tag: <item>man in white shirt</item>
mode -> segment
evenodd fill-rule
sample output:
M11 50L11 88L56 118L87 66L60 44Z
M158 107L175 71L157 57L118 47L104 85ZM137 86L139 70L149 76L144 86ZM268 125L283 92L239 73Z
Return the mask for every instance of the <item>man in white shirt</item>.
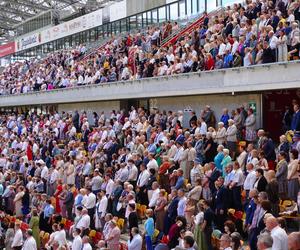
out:
M137 182L137 187L141 189L141 188L146 186L148 182L149 176L150 178L150 174L149 172L146 168L144 164L141 164L140 169L141 172L140 172Z
M66 233L64 229L64 225L63 224L59 224L59 229L55 235L54 237L54 241L58 242L59 246L63 246L67 244L66 235Z
M230 235L226 234L224 234L221 236L220 243L220 249L228 250L232 250L231 245L231 239Z
M267 218L266 223L266 228L271 232L271 236L273 240L272 250L288 250L288 237L285 231L285 230L280 227L276 218L272 216L272 217Z
M160 185L156 182L153 182L152 185L152 193L151 198L149 202L149 208L154 208L156 205L157 199L158 201L160 191L159 186Z
M82 241L83 245L81 249L84 250L92 250L92 248L89 242L89 237L88 236L84 236L82 239Z
M185 194L183 190L181 189L179 189L178 191L179 203L178 201L177 214L179 216L185 216L185 210L187 201L187 197L186 199Z
M87 229L89 229L90 225L90 220L91 220L89 215L88 214L88 210L84 208L85 209L82 209L81 215L80 215L78 220L75 224L75 228L80 229L82 233L83 232Z
M129 174L128 175L128 180L134 187L135 185L137 180L138 174L138 170L136 166L134 165L134 161L131 159L128 160L128 166L127 164Z
M31 229L29 229L28 231L27 229L26 235L26 239L23 246L22 250L37 250L37 245L35 240L32 235L33 235L33 233Z
M21 250L23 245L23 236L22 232L20 228L20 223L16 223L15 226L15 233L11 247L15 249L16 250Z
M105 224L105 220L104 220L106 213L108 204L108 200L107 198L104 190L101 190L99 194L98 195L99 200L97 204L96 205L96 219L97 217L99 221L100 219L100 223L96 222L96 228L103 228L104 224Z
M95 211L96 201L96 197L94 193L93 194L91 188L88 188L86 189L87 193L87 199L85 203L86 204L83 204L88 211L88 215L92 218L90 225L91 228L94 229L94 221L93 219Z
M244 182L244 189L246 192L246 196L248 197L249 192L254 186L255 181L256 183L257 176L256 178L256 173L254 169L254 167L252 163L248 163L246 166L248 173Z
M154 168L156 172L158 171L158 167L159 167L156 160L154 159L154 155L152 154L147 155L149 156L149 161L147 165L147 170L150 171L151 167L153 170Z
M232 189L233 201L234 208L239 210L240 211L242 210L241 195L241 187L243 186L244 182L244 175L241 169L240 168L238 163L235 163L233 166L233 172L232 170L233 176L233 178L229 186L230 189Z
M57 184L57 180L59 179L59 173L55 166L54 164L53 167L51 174L50 175L49 185L50 183L49 196L53 196L53 195L55 192Z
M138 228L134 227L131 229L132 239L130 240L128 240L128 250L141 250L142 248L142 244L143 240L140 234L139 235L139 231Z
M114 187L114 182L111 178L110 174L106 174L105 176L105 180L107 184L106 185L106 196L109 198L112 194Z
M81 233L80 229L78 229L76 228L73 233L73 239L74 237L72 244L72 250L81 250L82 248L82 239L80 235Z

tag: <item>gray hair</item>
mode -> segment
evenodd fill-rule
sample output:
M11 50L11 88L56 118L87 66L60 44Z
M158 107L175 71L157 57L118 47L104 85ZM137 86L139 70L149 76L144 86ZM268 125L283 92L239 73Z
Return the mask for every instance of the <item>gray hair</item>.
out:
M268 233L264 233L258 236L258 241L262 243L263 243L266 248L271 248L273 244L273 240L270 234Z

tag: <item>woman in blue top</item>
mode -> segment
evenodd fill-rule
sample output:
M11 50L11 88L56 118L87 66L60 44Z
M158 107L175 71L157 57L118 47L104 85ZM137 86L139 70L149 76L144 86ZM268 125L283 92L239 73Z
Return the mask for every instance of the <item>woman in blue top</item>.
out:
M223 149L224 158L223 158L221 163L223 176L224 178L226 175L225 167L230 163L231 163L232 160L229 154L229 150L227 149Z
M149 250L153 250L152 239L152 238L154 235L155 230L153 216L153 210L151 209L147 209L145 214L146 214L147 219L144 224L145 232L146 249Z
M221 163L224 157L224 153L223 152L224 146L222 145L218 145L217 150L218 153L217 154L214 158L214 162L218 170L222 171L222 167Z

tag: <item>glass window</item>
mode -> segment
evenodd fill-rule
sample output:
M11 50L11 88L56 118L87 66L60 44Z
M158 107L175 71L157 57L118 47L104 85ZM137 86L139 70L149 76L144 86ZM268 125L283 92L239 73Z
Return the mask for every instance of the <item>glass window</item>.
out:
M185 0L181 0L179 3L179 17L182 18L186 16L186 7Z
M137 18L137 28L140 29L142 28L143 23L143 19L142 15L138 15Z
M152 23L157 23L158 22L157 18L158 19L157 13L157 9L153 10L152 11Z
M192 0L192 14L194 14L198 13L198 1L196 0Z
M160 8L159 7L158 13L159 11L159 22L161 23L165 21L166 21L166 7L165 6Z
M147 18L147 13L145 13L147 12L143 13L143 27L146 27L148 25Z
M216 10L216 0L209 0L211 1L207 1L207 12L210 12L214 10L215 8Z
M206 11L205 7L206 9L205 2L207 0L198 0L199 12L200 13L204 13L202 12Z
M222 7L223 6L225 7L230 6L236 3L242 3L242 1L240 0L218 0L218 5L219 7L222 3Z
M173 3L175 4L171 4L170 7L170 20L177 20L178 18L178 3Z
M152 15L151 11L148 11L147 14L147 25L151 25L153 23L152 20Z
M192 14L192 0L186 0L186 6L187 14L188 16Z
M122 19L121 22L121 32L126 32L127 30L127 19Z
M136 16L132 16L129 18L129 22L130 30L133 30L137 28L137 20Z

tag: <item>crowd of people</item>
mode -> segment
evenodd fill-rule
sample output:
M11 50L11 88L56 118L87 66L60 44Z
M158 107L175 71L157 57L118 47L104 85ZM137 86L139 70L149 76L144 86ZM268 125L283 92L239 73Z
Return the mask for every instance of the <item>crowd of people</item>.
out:
M300 119L299 104L293 100L293 111L288 127L293 129L292 141L282 134L278 147L263 129L257 129L255 115L250 108L241 106L230 114L226 108L221 117L217 118L212 108L207 106L199 113L192 111L186 128L182 127L185 119L182 112L136 109L132 106L130 111L113 111L108 115L94 113L90 120L85 112L41 114L34 113L0 115L0 192L1 228L5 249L69 249L78 250L127 248L131 250L151 249L207 249L234 250L249 249L295 250L299 249L300 234L293 218L297 218L299 203L299 174L300 140ZM121 235L128 235L129 239L126 245L120 245Z
M99 84L109 82L122 81L208 70L255 65L264 63L281 62L299 59L300 39L299 23L300 19L299 9L300 5L299 0L275 0L271 1L263 0L249 1L243 6L237 3L214 16L210 16L204 13L205 17L203 23L187 34L181 33L175 43L167 46L161 46L161 41L181 29L177 23L166 22L160 27L150 27L137 33L119 37L114 37L89 56L83 58L78 56L86 51L85 46L81 45L75 51L71 50L54 53L42 60L31 60L23 62L17 62L7 67L0 76L0 95L23 93L92 84Z

